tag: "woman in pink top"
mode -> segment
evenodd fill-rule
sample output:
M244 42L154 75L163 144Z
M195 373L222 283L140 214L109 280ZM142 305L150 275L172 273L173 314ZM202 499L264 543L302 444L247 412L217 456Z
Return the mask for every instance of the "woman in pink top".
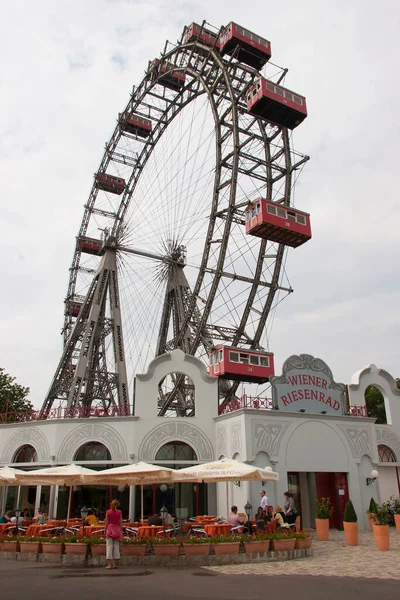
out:
M106 548L107 569L117 568L117 562L120 558L120 542L122 539L122 513L118 508L120 504L119 504L118 500L113 500L110 506L110 510L106 510L105 526Z

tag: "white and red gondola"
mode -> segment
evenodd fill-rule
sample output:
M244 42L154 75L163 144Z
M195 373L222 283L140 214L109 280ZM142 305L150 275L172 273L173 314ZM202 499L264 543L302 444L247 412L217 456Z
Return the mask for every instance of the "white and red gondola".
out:
M204 44L208 46L212 46L219 50L220 44L218 38L218 34L213 32L198 24L193 22L189 25L185 27L183 32L182 43L185 44L192 42L199 41Z
M269 41L245 29L234 22L230 22L222 31L219 37L220 51L222 55L228 54L233 55L241 62L246 64L259 70L268 62L271 57L271 45Z
M146 118L141 116L134 113L125 112L119 114L119 124L122 131L136 135L140 137L147 138L151 134L152 130L152 121Z
M280 243L293 247L297 247L308 241L312 237L311 232L310 215L293 207L284 206L262 198L258 198L249 204L245 211L245 226L246 234L248 234Z
M100 173L95 174L95 184L98 189L115 194L120 195L124 192L125 188L125 180L119 177L105 173Z
M306 98L262 77L261 77L251 86L247 95L247 108L250 113L256 116L269 121L274 124L293 129L299 125L307 116Z
M241 381L257 383L264 383L268 381L270 377L274 375L274 354L269 352L250 350L228 346L218 345L211 352L209 358L209 375L212 376L235 381Z
M80 236L78 240L78 244L80 251L88 254L97 255L100 253L103 244L102 240L91 238L84 236Z
M178 91L184 86L186 78L184 71L174 71L174 65L171 63L157 59L154 59L150 64L150 68L152 80L157 80L157 82L167 88Z
M69 315L73 317L78 317L79 314L83 305L83 302L74 299L70 299L65 302L65 314Z

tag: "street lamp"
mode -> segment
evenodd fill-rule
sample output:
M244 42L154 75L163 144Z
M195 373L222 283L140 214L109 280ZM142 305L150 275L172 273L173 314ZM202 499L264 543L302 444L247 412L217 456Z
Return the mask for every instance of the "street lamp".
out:
M16 522L16 535L18 535L18 529L19 519L21 515L22 510L20 507L16 507L14 511L15 512Z
M82 524L82 537L84 534L84 523L87 517L88 513L89 512L87 507L84 505L81 510Z
M246 528L247 528L247 532L251 534L252 532L252 528L250 520L251 512L253 507L252 506L249 502L248 500L244 508L247 517Z
M163 527L164 533L165 535L165 521L167 517L168 513L168 509L167 509L164 504L160 510L160 514L163 522Z
M378 471L374 470L372 470L369 477L366 478L366 485L368 486L375 482L379 475Z

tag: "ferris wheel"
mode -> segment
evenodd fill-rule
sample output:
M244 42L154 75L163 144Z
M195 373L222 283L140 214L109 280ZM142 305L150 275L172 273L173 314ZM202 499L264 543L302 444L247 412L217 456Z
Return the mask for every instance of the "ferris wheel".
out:
M178 44L167 44L160 57L149 62L144 78L132 91L128 103L118 116L116 127L106 147L89 196L78 233L65 303L64 349L42 409L44 419L56 401L63 401L70 409L99 406L107 410L114 408L129 414L135 374L145 372L151 359L178 348L207 362L214 347L230 347L262 353L268 349L268 331L275 306L292 291L284 270L286 245L298 245L279 235L249 232L246 221L250 206L256 214L261 200L279 208L292 206L292 190L296 179L308 157L292 149L290 131L306 117L305 99L280 86L286 71L270 63L270 43L233 23L218 30L205 24L186 27ZM189 416L194 414L193 388L189 379L181 374L172 374L159 384L158 415ZM220 397L224 401L234 397L241 380L223 377L220 381Z

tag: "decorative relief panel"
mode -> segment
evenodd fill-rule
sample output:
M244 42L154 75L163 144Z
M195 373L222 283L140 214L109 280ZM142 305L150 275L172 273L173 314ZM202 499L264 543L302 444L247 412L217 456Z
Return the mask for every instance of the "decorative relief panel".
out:
M252 451L253 455L260 451L264 451L273 456L278 455L281 441L284 433L291 423L287 422L275 422L255 421L252 422Z
M127 460L127 453L125 444L121 436L109 425L102 423L89 423L75 428L63 441L59 449L56 453L58 462L64 461L67 462L72 462L77 451L82 445L91 441L96 441L105 445L109 449L112 460Z
M372 457L376 452L373 451L371 436L371 432L369 429L361 428L348 427L339 425L339 429L344 433L349 444L350 449L353 457L356 458L361 458L364 454L368 454Z
M199 460L213 460L214 457L212 444L206 435L197 427L187 423L179 422L169 422L156 427L146 435L139 447L139 460L150 461L154 460L157 452L163 445L171 441L181 441L186 443L194 449Z
M50 452L49 445L45 436L39 428L35 427L23 427L18 430L10 439L5 446L2 453L2 463L10 463L17 450L22 446L27 444L31 445L36 449L38 456L38 462L45 462L50 460Z
M394 432L387 428L383 427L382 428L376 427L375 432L376 430L376 437L378 444L383 444L388 446L392 449L395 454L398 461L400 461L400 439Z
M231 435L231 448L232 454L235 452L240 452L242 447L241 423L235 423L231 425L230 433Z
M217 450L216 454L218 459L222 455L226 457L227 455L227 436L226 427L224 426L218 426L217 429Z

